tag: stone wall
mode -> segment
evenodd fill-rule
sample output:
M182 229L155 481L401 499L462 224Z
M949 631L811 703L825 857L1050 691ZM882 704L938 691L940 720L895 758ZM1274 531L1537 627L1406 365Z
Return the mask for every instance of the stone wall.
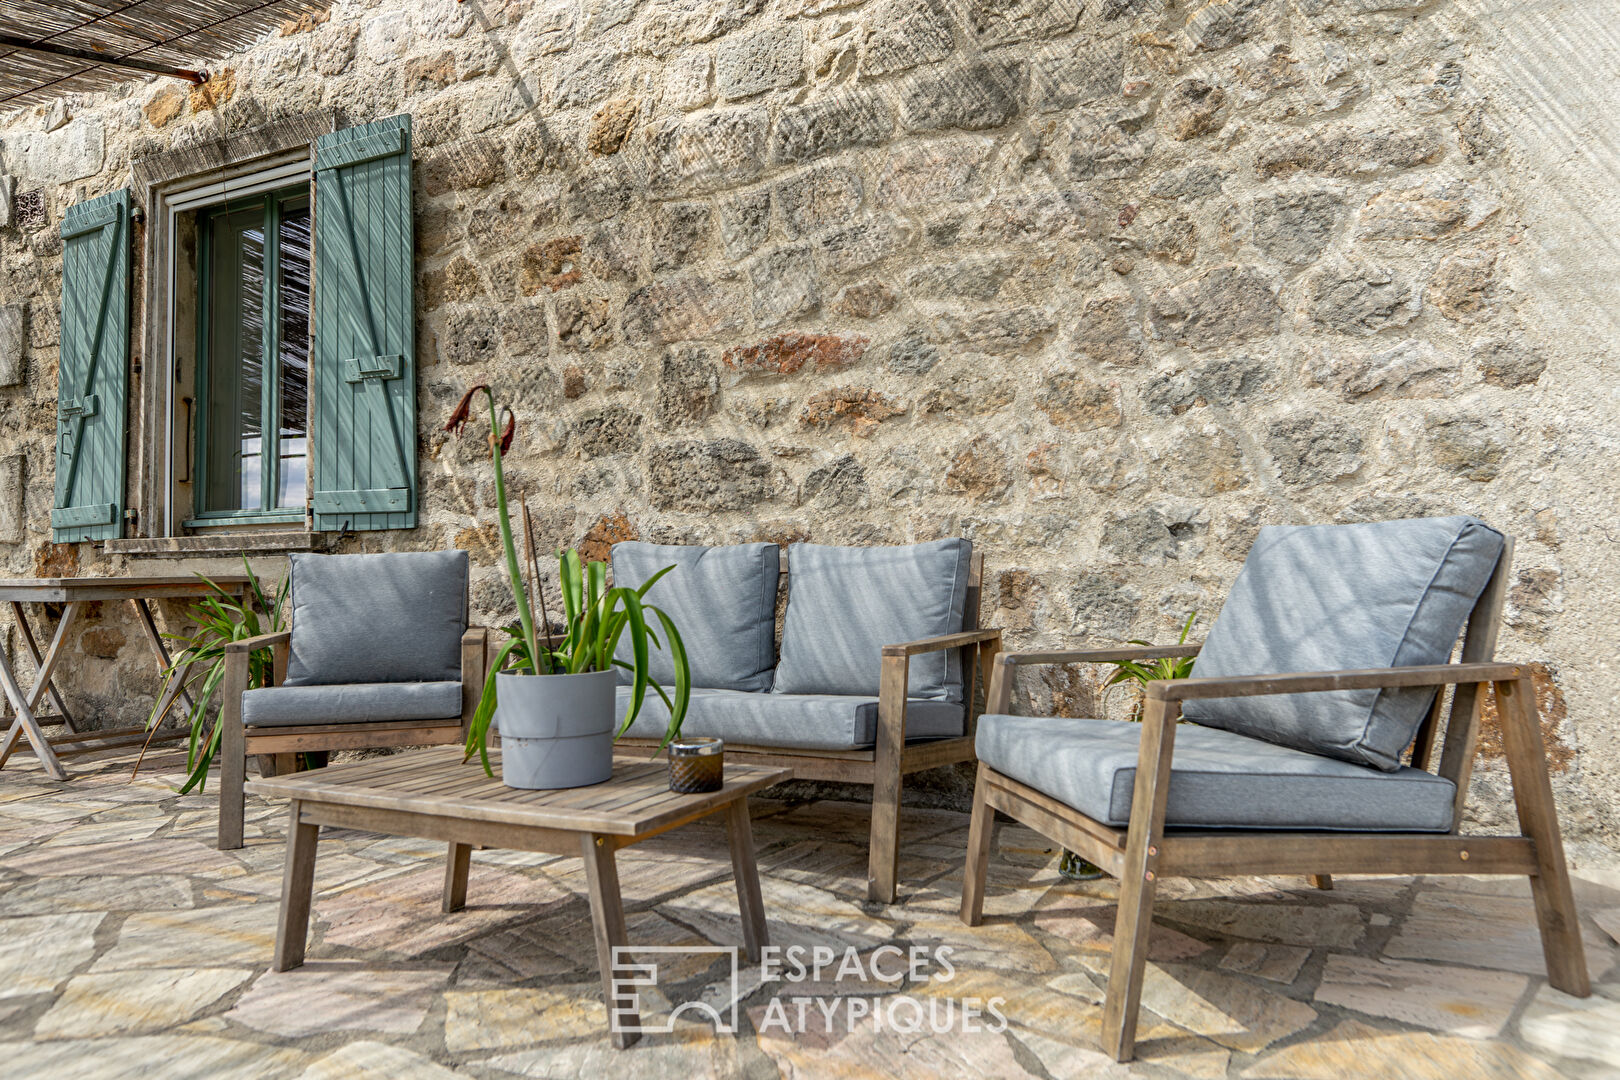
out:
M0 492L0 557L11 572L111 568L117 560L47 544L61 209L128 181L130 161L324 108L353 124L408 110L415 122L423 525L412 533L363 535L347 548L464 546L475 552L475 606L489 619L508 614L489 524L493 497L478 439L454 443L437 428L468 384L491 380L521 417L511 465L549 543L579 543L599 557L614 540L896 543L961 533L975 538L991 567L984 613L1017 646L1172 637L1192 610L1206 627L1261 525L1475 512L1520 539L1501 655L1535 661L1566 825L1576 838L1612 842L1620 832L1620 736L1612 721L1615 545L1598 516L1620 489L1594 400L1615 401L1568 291L1541 293L1549 217L1537 197L1551 159L1504 123L1492 96L1511 79L1511 10L1487 19L1461 0L1002 0L590 0L543 3L383 3L341 2L221 65L223 76L197 92L159 81L0 125L0 159L18 194L0 185L0 476L25 478ZM1021 689L1041 704L1076 713L1094 707L1095 685L1060 669ZM1509 811L1498 742L1486 734L1480 818L1501 822ZM92 689L111 713L146 661L132 653ZM1549 97L1601 100L1602 88L1571 78ZM935 779L932 798L960 799L961 776ZM1620 259L1594 243L1595 256L1612 281Z

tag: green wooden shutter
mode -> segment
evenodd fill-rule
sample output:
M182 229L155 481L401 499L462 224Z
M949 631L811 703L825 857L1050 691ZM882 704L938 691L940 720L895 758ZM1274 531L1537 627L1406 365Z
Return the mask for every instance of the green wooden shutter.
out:
M130 317L130 191L124 189L69 207L62 224L63 268L56 444L55 495L51 517L52 537L56 543L121 537L125 487L125 453Z
M412 201L410 116L399 116L321 136L316 140L313 384L314 397L312 511L316 531L414 528L417 520L416 395L414 342Z

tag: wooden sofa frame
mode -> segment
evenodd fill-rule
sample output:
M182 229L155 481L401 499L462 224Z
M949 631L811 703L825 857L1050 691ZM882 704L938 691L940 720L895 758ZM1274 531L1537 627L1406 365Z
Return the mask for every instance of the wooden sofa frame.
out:
M1522 875L1529 877L1551 986L1578 997L1590 995L1590 983L1555 810L1530 671L1523 665L1492 662L1514 546L1509 538L1492 577L1469 617L1459 662L1430 666L1152 682L1147 687L1130 819L1124 830L1102 823L980 762L969 836L961 914L968 926L981 924L995 811L1002 812L1090 861L1120 881L1119 905L1102 1028L1104 1048L1122 1063L1132 1058L1157 880L1165 876L1206 877L1305 873L1326 889L1333 873ZM1454 686L1437 773L1457 785L1453 825L1450 834L1325 832L1164 830L1175 728L1184 700L1381 687L1436 686L1435 701L1413 743L1412 766L1428 770L1433 763L1447 685ZM1464 836L1459 832L1478 740L1480 693L1488 686L1496 702L1520 829L1519 836ZM1195 656L1198 645L1184 647L1002 653L995 663L986 711L1008 713L1016 667Z
M794 779L871 785L873 792L869 845L868 900L892 905L897 897L899 809L905 775L974 759L974 728L980 711L975 706L978 690L1000 648L1000 630L979 629L983 574L983 557L975 553L971 560L963 632L882 647L876 742L872 749L832 751L727 744L728 760L791 769ZM967 723L965 736L908 744L905 739L906 697L910 657L950 649L961 650ZM616 753L649 757L657 752L658 739L619 738ZM780 578L788 578L786 552L782 554Z
M482 691L488 660L488 637L485 628L468 628L461 640L462 711L459 720L375 721L246 728L241 715L242 696L248 688L250 654L265 647L272 650L272 687L285 681L291 630L261 635L227 644L221 712L219 849L242 848L244 828L244 787L247 756L256 754L263 777L295 772L297 754L310 752L463 743Z

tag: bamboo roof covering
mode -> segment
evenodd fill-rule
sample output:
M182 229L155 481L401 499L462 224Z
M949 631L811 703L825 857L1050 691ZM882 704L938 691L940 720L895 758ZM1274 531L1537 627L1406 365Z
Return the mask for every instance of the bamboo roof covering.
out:
M328 0L0 0L0 43L0 74L0 113L46 102L68 93L105 90L123 82L153 77L151 72L125 69L72 56L42 54L8 46L13 38L41 47L90 52L112 61L127 60L181 70L206 69L209 62L244 49L266 31L302 13L326 9Z

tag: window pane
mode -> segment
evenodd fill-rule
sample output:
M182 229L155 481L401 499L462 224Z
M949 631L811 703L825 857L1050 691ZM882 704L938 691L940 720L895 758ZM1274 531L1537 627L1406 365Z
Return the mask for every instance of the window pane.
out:
M264 239L262 209L255 208L217 217L213 225L209 290L209 325L205 409L207 487L204 508L212 511L261 508L264 293Z
M309 325L311 246L309 209L288 207L283 210L278 238L279 286L277 301L280 334L279 369L279 489L276 495L276 507L303 507L305 500L307 477L307 420L310 340Z

